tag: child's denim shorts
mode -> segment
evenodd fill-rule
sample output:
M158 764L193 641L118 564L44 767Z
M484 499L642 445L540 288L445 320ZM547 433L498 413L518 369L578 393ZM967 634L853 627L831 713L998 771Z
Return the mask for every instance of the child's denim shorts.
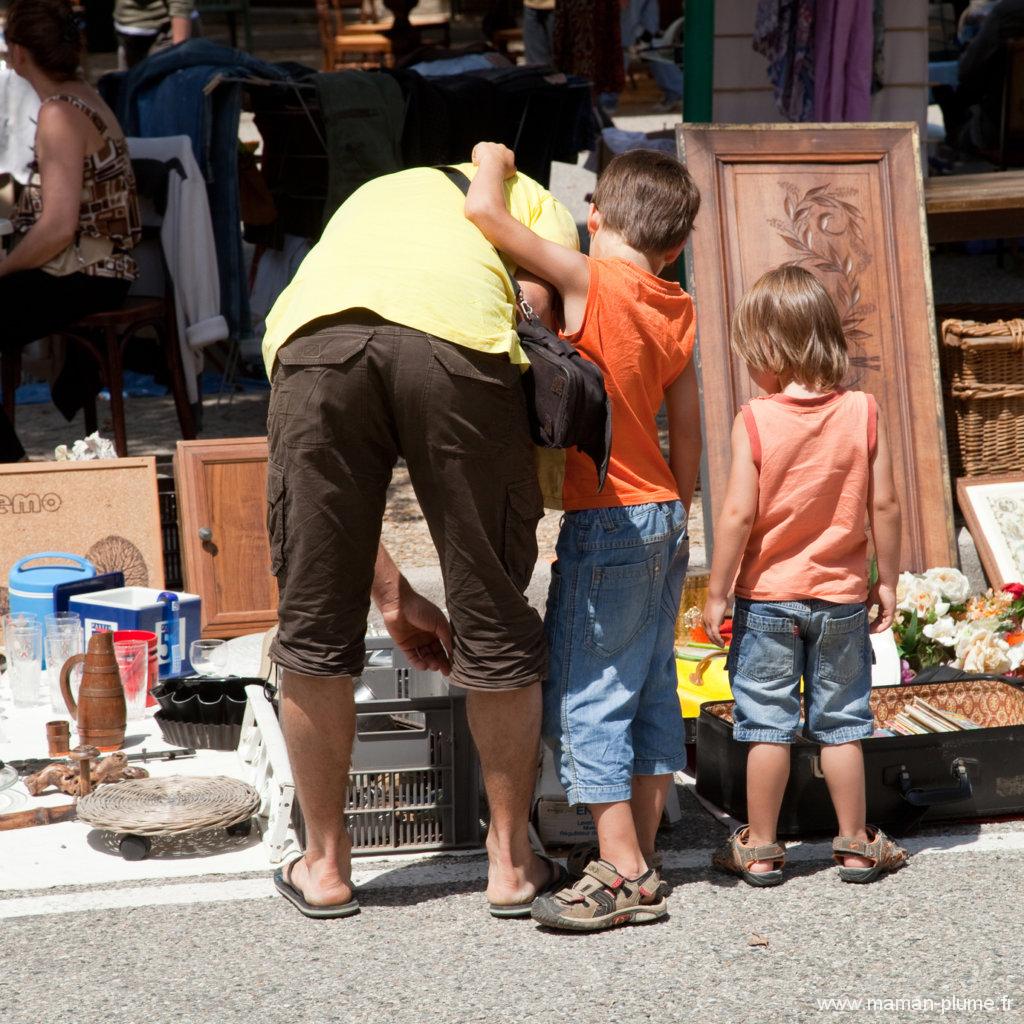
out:
M556 764L570 803L605 803L631 799L631 776L668 774L685 767L686 762L674 656L674 629L688 558L685 510L678 501L566 513L558 540L545 621L550 650L549 677L544 687L544 736L554 750Z
M837 604L820 600L761 602L736 598L732 639L727 662L734 701L734 738L743 742L793 743L799 735L801 723L800 679L804 678L804 697L807 708L807 734L819 743L834 745L865 738L873 733L873 718L869 705L871 685L871 655L865 604Z

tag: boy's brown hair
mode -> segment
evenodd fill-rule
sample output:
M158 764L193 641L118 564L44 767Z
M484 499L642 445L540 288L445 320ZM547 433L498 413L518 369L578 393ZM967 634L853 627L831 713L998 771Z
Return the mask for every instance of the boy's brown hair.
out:
M689 234L700 205L700 193L684 164L668 154L651 150L633 150L615 156L599 179L593 195L593 203L602 215L604 224L623 238L629 246L643 253L664 253L682 244Z
M812 389L830 390L840 387L849 370L847 342L839 315L834 303L821 282L810 272L795 264L785 264L765 273L741 298L733 314L731 345L750 367L762 372L777 375L783 385L792 381Z

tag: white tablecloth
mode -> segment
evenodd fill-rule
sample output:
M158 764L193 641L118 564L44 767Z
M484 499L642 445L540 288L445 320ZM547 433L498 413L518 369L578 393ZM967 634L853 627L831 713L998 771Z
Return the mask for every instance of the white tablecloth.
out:
M145 879L179 878L207 874L229 874L268 870L270 863L255 829L249 838L229 838L223 830L155 841L149 859L131 863L120 858L115 837L76 821L0 832L0 890L21 890ZM0 676L0 723L5 735L0 744L0 761L47 756L45 723L62 716L55 715L49 705L14 709L6 679ZM244 780L245 774L235 752L199 750L195 757L169 762L148 762L143 766L155 777L175 775L224 775ZM143 720L128 722L124 750L128 753L169 749L152 717L156 709L150 709ZM0 794L0 813L66 804L73 798L57 791L32 799L20 781ZM231 674L253 676L258 672L261 634L229 641L231 655L229 666Z

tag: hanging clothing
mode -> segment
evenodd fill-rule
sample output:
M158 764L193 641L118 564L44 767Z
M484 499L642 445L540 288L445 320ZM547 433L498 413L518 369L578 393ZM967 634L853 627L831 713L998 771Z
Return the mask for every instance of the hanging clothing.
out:
M555 22L553 40L553 64L566 74L578 75L591 81L594 94L612 93L617 94L623 90L625 83L620 21L621 15L619 0L558 0L555 10Z
M81 273L91 277L134 280L137 270L130 252L141 237L141 224L134 177L126 143L122 136L112 133L101 116L88 103L73 94L57 94L47 98L44 103L63 102L86 115L104 142L99 151L84 156L78 227L73 241L67 251L40 268L53 274ZM37 156L34 148L28 183L22 192L12 221L16 232L24 235L36 222L43 212L43 192Z
M769 59L768 75L774 89L775 101L781 113L791 121L802 122L811 120L814 114L815 42L815 0L760 0L756 14L753 49Z
M814 119L823 122L856 122L870 120L875 35L874 27L873 0L818 0L815 23Z
M325 127L329 164L328 193L323 213L323 224L327 223L335 212L355 190L372 178L402 170L401 140L405 112L401 88L388 76L357 70L319 73L314 80Z
M157 138L131 138L128 143L133 159L159 161L168 167L164 210L144 204L145 224L160 227L160 245L164 261L173 284L178 339L189 402L200 400L195 378L203 366L202 348L229 337L228 324L222 315L217 253L205 181L196 161L190 140L184 135Z
M120 91L115 100L118 118L127 133L136 137L189 136L198 166L205 176L217 250L222 310L234 337L246 337L250 331L247 276L243 257L237 158L242 89L237 80L250 77L283 82L294 76L292 67L271 64L204 39L192 39L147 58L127 74L112 73L101 79L101 90Z

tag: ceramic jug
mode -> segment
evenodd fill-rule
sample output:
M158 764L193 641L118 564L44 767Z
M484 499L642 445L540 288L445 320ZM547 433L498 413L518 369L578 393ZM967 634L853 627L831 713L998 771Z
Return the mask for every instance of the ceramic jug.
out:
M79 743L97 747L102 753L120 749L124 739L126 726L126 704L113 644L113 634L109 632L96 632L89 640L87 653L75 655L66 661L60 672L60 689L69 712L76 721ZM77 705L70 689L70 673L80 663L84 665Z

